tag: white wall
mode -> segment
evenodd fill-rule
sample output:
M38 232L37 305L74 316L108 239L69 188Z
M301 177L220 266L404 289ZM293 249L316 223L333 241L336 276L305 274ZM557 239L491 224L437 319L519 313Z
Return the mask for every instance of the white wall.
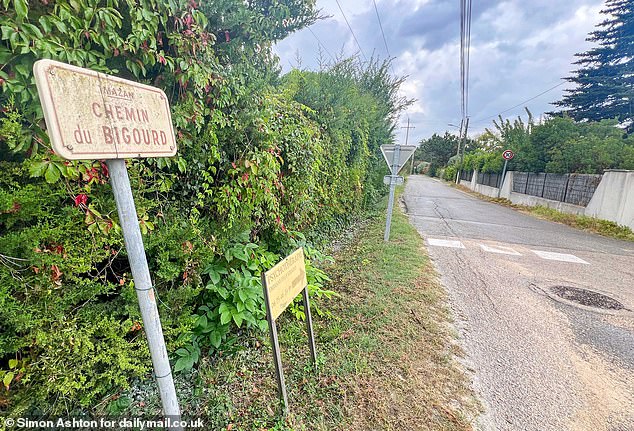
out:
M627 226L634 229L634 171L616 170L605 171L602 179L585 211L586 215L602 219L613 221L619 224Z
M498 188L485 185L481 184L476 184L473 190L481 194L489 197L496 198L498 197Z
M585 215L585 207L539 197L520 193L511 192L508 198L513 204L529 206L541 206L554 209L561 212L566 213L580 215Z

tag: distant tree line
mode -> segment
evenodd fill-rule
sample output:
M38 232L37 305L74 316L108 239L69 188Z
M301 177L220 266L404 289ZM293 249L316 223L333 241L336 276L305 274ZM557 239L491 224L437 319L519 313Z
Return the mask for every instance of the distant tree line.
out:
M458 168L483 172L501 172L504 161L502 157L503 150L510 149L515 153L515 157L509 162L509 169L518 171L560 173L601 173L608 169L625 169L634 170L634 138L618 127L618 120L604 120L597 122L575 122L572 118L564 116L550 118L537 125L534 121L529 111L527 122L519 117L513 121L501 118L493 122L494 126L475 138L467 140L465 156L461 167L456 156L459 140L457 136L446 132L443 136L435 134L428 139L421 140L416 158L429 162L428 172L434 176L439 168L446 168L446 176L450 178Z

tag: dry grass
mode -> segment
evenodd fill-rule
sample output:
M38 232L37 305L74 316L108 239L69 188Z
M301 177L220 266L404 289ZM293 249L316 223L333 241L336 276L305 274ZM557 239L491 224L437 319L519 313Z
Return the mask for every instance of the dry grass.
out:
M347 430L466 430L471 429L470 422L477 412L477 405L468 387L468 381L456 359L461 350L456 346L445 302L446 298L418 235L402 215L398 214L394 218L392 242L386 245L382 240L382 220L373 223L363 233L359 242L338 256L337 266L341 269L337 277L339 286L351 286L342 295L347 300L340 302L341 312L351 311L353 316L354 339L372 341L368 346L360 345L354 354L364 358L368 365L367 371L344 381L349 395L346 400Z

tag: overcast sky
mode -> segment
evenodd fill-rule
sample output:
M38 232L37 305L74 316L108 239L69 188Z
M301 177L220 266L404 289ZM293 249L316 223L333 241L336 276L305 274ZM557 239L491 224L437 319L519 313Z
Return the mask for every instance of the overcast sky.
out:
M599 12L603 5L601 0L511 0L507 1L473 0L472 10L469 95L470 137L483 131L499 113L537 95L558 84L573 68L574 54L593 46L584 39L603 18ZM406 124L408 114L414 129L410 131L410 144L437 132L456 131L447 124L460 124L460 70L459 66L460 18L458 0L376 0L390 55L394 58L394 72L409 76L403 87L404 94L418 100L400 120ZM285 71L297 66L298 52L301 59L301 69L318 70L318 39L326 48L325 57L359 53L359 49L335 0L317 0L317 5L328 18L290 36L275 47ZM338 0L366 56L376 55L386 59L387 55L372 0ZM565 84L525 104L536 117L554 108L550 103L561 97ZM519 107L504 113L503 117L515 117L524 111ZM403 130L397 137L403 144L405 135Z

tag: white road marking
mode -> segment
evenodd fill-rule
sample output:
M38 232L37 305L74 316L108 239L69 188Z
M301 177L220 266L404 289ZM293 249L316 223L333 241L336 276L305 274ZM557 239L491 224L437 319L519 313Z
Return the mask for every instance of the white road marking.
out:
M521 253L520 253L513 249L509 247L499 246L489 246L482 244L480 244L481 249L486 252L502 254L511 255L521 256Z
M590 264L582 259L574 255L570 254L558 253L545 251L535 250L530 250L538 256L544 259L550 260L554 260L573 263Z
M440 239L428 238L427 241L430 246L448 247L451 248L460 248L464 249L465 247L460 241L454 240L446 240Z

